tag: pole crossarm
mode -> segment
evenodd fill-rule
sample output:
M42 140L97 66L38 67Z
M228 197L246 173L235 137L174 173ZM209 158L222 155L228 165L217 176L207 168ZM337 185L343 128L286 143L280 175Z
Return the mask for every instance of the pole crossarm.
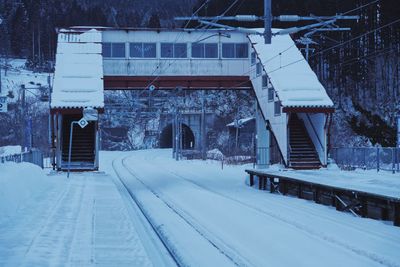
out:
M206 21L200 20L199 22L202 24L212 26L219 28L225 29L227 30L243 32L248 34L263 35L264 35L263 33L253 30L245 28L239 27L234 27L217 23Z
M283 15L272 17L272 21L288 22L307 21L321 21L334 19L339 20L357 20L361 18L358 16L347 16L338 14L333 16L317 16L309 15L311 16L288 15ZM247 15L236 15L234 16L205 16L183 17L175 17L174 20L179 21L193 20L214 21L232 21L253 22L265 20L265 16Z
M335 19L336 20L358 20L361 18L358 16L346 16L338 14L339 15L329 16L316 16L312 15L308 16L288 15L282 15L274 17L273 16L273 20L277 21L286 22L308 21L323 21Z
M346 15L348 12L331 16L316 16L312 14L308 16L290 15L271 16L272 9L271 4L272 0L264 0L264 16L251 15L219 16L207 16L175 17L174 20L181 21L187 21L196 20L201 24L216 27L220 29L230 30L250 34L263 35L265 44L271 44L272 40L272 36L291 34L310 29L320 27L327 27L332 29L336 27L339 31L339 26L334 25L335 22L339 20L359 20L360 16ZM238 27L234 27L217 23L219 21L232 21L249 22L264 21L264 32L262 33L250 29ZM272 21L290 22L307 21L315 21L319 22L301 27L293 27L285 29L272 33ZM340 28L342 31L348 28Z

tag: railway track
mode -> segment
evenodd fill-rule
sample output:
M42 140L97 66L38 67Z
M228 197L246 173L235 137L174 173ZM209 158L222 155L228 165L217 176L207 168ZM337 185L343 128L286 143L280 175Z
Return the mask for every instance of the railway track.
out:
M163 235L159 230L159 228L148 215L142 204L140 203L132 192L126 184L122 176L118 170L115 164L116 159L114 159L112 163L112 166L114 170L117 177L125 189L140 211L143 216L159 239L165 248L168 252L171 258L176 265L177 266L182 267L180 266L185 266L185 264L183 264L178 256L175 251L168 242L163 236Z
M130 173L131 177L140 182L148 191L165 204L172 213L178 216L190 227L195 231L214 248L231 262L233 266L251 266L252 264L240 256L239 253L232 251L227 244L223 244L222 240L216 240L210 236L204 228L196 224L193 218L190 218L190 215L181 210L171 201L166 199L161 193L156 191L146 184L143 179L142 179L128 167L125 161L129 156L122 159L122 166ZM177 266L186 266L190 265L189 263L182 261L182 258L177 249L168 237L166 237L164 232L160 230L159 225L151 218L142 204L135 196L127 185L123 176L119 172L114 163L113 164L114 170L122 184L128 192L133 201L134 201L149 224L167 250Z

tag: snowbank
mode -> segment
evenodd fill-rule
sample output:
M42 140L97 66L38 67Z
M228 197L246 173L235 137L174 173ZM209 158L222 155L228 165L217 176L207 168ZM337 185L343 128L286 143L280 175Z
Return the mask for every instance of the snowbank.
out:
M39 167L30 163L18 163L8 162L0 165L0 221L14 216L18 211L22 207L33 201L37 201L40 196L48 192L57 185L53 179L47 176L45 172Z
M6 146L0 147L0 157L5 156L13 155L22 153L21 152L21 146L17 145L15 146Z
M213 149L206 152L206 154L207 158L210 159L218 160L222 160L224 157L223 153L219 150L217 149Z

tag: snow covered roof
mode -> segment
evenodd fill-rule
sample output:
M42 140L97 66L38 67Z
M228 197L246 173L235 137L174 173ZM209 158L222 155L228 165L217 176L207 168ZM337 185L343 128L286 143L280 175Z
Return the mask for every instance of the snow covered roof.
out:
M72 30L61 30L58 35L58 40L54 80L53 91L51 99L51 108L82 108L87 107L100 108L104 108L104 99L102 47L101 45L102 39L102 32L92 29L84 32Z
M265 44L263 36L249 35L249 39L253 43L254 47L273 86L280 100L283 107L310 107L314 108L323 107L333 107L333 102L326 93L325 89L319 81L318 78L305 59L289 35L273 36L272 40L272 44ZM273 32L277 32L279 29L273 29ZM258 29L263 33L264 29Z
M254 117L249 117L247 118L240 119L237 121L237 125L240 127L241 127L245 124L255 119ZM228 127L235 127L235 121L232 122L226 125Z

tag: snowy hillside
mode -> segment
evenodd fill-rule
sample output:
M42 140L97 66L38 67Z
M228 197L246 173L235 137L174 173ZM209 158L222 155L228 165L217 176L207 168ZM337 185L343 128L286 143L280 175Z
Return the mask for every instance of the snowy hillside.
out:
M10 59L6 60L0 58L0 62L6 62L6 67L2 69L2 94L6 95L12 92L13 98L9 98L9 102L13 102L17 101L20 94L21 85L23 85L27 88L32 88L32 93L26 93L27 97L31 97L35 94L39 95L40 91L37 90L41 87L48 87L48 81L52 82L52 73L36 73L26 69L26 59Z

